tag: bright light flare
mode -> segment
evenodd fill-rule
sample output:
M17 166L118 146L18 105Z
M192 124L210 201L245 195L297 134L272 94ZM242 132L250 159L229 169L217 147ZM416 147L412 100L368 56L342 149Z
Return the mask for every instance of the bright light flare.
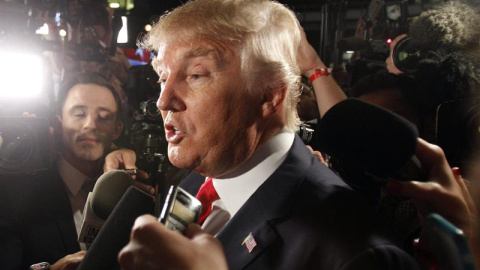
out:
M61 37L65 37L67 35L67 31L65 29L61 29L59 30L59 34Z
M110 3L109 5L110 7L115 9L120 7L120 4L118 3Z
M127 21L127 17L125 16L123 16L121 17L122 21L122 27L119 32L117 40L117 43L127 43L128 41Z
M41 57L37 55L32 55L16 53L6 53L0 52L0 57L3 63L0 67L0 99L7 98L33 98L39 96L42 90L43 82L43 65Z
M46 22L43 26L36 30L36 34L43 35L48 35L49 33L49 28Z

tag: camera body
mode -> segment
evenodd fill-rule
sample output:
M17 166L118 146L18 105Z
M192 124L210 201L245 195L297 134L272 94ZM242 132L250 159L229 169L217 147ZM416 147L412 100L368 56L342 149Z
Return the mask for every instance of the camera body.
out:
M48 169L51 164L52 156L50 150L50 140L49 123L46 118L36 117L0 117L0 175L28 173Z
M156 106L156 101L153 99L141 102L138 110L134 112L134 121L130 130L130 144L137 155L137 159L138 167L148 173L163 172L167 169L162 167L165 160L166 162L167 145L163 125L163 121L160 112Z

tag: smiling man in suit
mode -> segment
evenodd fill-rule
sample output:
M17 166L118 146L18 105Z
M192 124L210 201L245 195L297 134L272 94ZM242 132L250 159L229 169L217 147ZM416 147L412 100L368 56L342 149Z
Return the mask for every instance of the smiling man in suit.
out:
M189 2L161 17L143 41L143 45L157 53L153 66L160 76L161 92L157 105L163 116L170 162L178 167L192 170L179 185L199 198L214 197L206 212L211 212L201 223L204 230L214 235L222 243L230 269L376 269L415 269L416 265L411 257L385 237L369 206L344 182L310 153L295 132L299 123L296 108L299 95L300 70L297 64L297 52L301 38L299 23L291 10L276 2L265 0L199 0ZM151 223L147 226L138 226L133 230L130 244L121 252L119 259L123 269L155 269L164 263L156 253L160 251L161 240L148 233L152 226L164 226L159 223ZM313 70L311 80L331 79L325 70ZM212 192L205 195L205 190Z

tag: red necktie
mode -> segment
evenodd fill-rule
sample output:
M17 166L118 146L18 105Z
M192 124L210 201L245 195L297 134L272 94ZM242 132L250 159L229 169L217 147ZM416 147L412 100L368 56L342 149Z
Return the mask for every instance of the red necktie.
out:
M212 209L212 203L220 198L214 188L212 178L208 178L207 181L204 182L200 188L198 193L196 197L202 204L202 209L198 223L203 225L203 223L210 213Z

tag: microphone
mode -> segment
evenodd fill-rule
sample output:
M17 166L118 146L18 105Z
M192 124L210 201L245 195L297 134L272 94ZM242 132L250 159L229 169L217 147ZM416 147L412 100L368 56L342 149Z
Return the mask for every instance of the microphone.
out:
M154 198L150 195L146 193L134 186L130 186L108 217L102 229L98 234L95 240L88 250L77 270L107 270L120 269L117 259L118 254L122 248L128 244L132 227L136 218L141 215L154 213ZM92 204L94 210L96 206L96 199ZM108 196L109 191L101 193Z
M319 125L319 150L349 165L375 176L382 178L390 177L399 180L426 180L426 172L421 168L421 164L415 156L417 145L418 132L415 126L407 120L387 110L375 105L367 103L355 98L350 98L338 103L326 112Z
M107 219L117 204L124 195L127 189L132 186L134 181L131 175L126 172L122 170L112 170L101 175L94 187L92 197L92 208L97 215L101 218L105 220Z
M83 219L80 233L78 237L78 241L87 245L92 244L108 217L127 189L133 184L133 180L129 174L120 170L114 170L103 174L98 179L92 192L88 193L87 201L84 208L84 219Z

